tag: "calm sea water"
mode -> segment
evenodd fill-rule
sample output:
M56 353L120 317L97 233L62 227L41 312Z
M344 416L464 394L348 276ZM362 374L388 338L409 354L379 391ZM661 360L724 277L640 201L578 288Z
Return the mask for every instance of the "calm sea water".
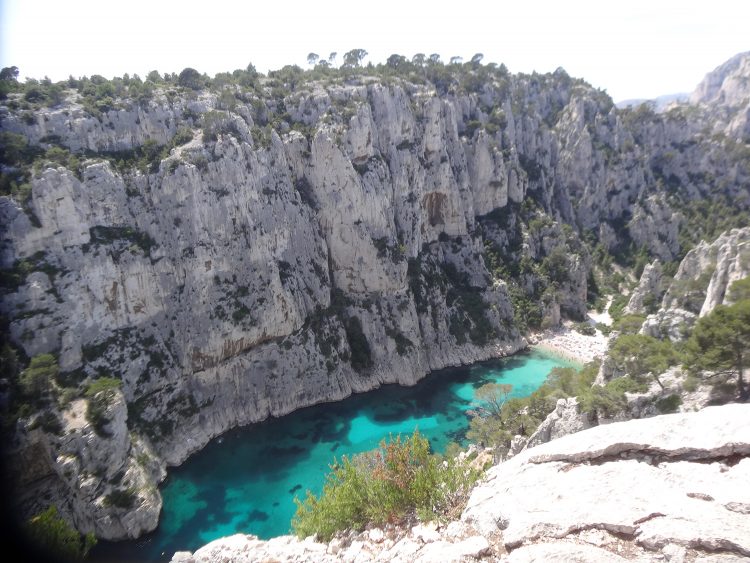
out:
M319 494L330 464L334 458L371 450L390 435L411 434L416 428L429 439L434 451L441 452L450 441L464 442L469 420L466 411L470 409L475 390L486 383L495 382L512 384L514 396L527 396L542 384L552 368L571 364L535 351L465 367L444 369L431 374L414 387L390 385L337 402L305 408L283 417L233 430L214 440L179 467L171 469L161 489L164 503L159 526L154 532L137 540L117 543L101 542L91 554L93 560L142 561L169 560L175 551L195 549L217 538L241 532L268 538L289 533L291 519L295 511L294 497L303 498L307 489Z

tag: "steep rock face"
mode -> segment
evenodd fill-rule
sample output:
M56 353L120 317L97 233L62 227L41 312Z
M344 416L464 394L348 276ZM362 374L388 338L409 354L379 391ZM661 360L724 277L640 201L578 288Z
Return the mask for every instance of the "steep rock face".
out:
M717 102L729 105L735 105L739 102L746 101L750 94L750 87L742 77L750 73L750 52L738 54L707 74L703 81L697 86L690 98L691 103L697 104L702 103L706 104Z
M735 56L706 75L704 79L692 94L689 101L694 104L704 104L713 106L713 116L715 120L714 129L720 131L722 127L726 132L746 141L750 138L750 87L747 78L750 73L750 51Z
M645 266L638 284L633 291L627 304L623 312L625 314L645 314L658 303L662 294L662 269L660 261L657 260Z
M156 528L162 504L161 497L153 484L165 477L164 464L160 462L148 444L132 437L127 426L127 408L122 393L114 391L102 415L107 422L98 431L84 419L86 400L77 399L61 414L64 422L59 437L39 430L23 430L12 458L11 469L27 490L52 495L53 501L77 529L84 533L92 532L103 539L135 538ZM40 499L32 494L23 499L30 512L38 511ZM32 456L37 467L31 474L25 460Z
M1 113L3 130L21 133L33 143L38 145L43 139L56 138L66 147L74 151L112 152L125 151L141 146L148 138L164 145L173 137L187 113L203 113L216 107L216 95L205 91L196 98L168 101L166 96L157 96L155 102L145 105L133 102L122 108L106 111L96 117L85 109L76 97L68 97L65 104L33 115L31 121L7 110Z
M175 465L226 429L394 382L412 384L431 370L511 353L525 346L511 296L539 305L539 322L555 325L562 316L584 318L590 260L579 236L588 231L611 251L643 245L666 261L675 256L680 215L660 190L665 181L687 201L717 193L741 201L750 173L742 154L727 152L728 140L704 135L700 119L677 113L619 112L608 97L560 71L550 75L497 75L473 90L436 88L397 79L386 85L372 77L288 87L280 99L268 81L251 90L230 86L231 105L220 101L217 93L158 89L149 101L120 100L118 109L91 116L73 91L60 107L41 109L31 119L5 106L0 114L3 130L22 134L34 145L72 150L82 157L80 170L68 170L41 159L33 175L28 203L0 196L0 265L11 274L3 284L0 311L9 319L11 340L28 355L54 352L64 373L81 382L105 372L122 380L130 430L149 439L162 460ZM164 157L135 167L147 140L170 146L178 130L188 135Z
M660 338L667 337L674 341L682 340L698 318L707 314L718 305L728 303L728 288L735 281L750 275L750 228L732 230L723 234L710 244L703 242L687 253L680 265L674 278L667 289L659 309L656 313L648 316L642 328L641 333Z

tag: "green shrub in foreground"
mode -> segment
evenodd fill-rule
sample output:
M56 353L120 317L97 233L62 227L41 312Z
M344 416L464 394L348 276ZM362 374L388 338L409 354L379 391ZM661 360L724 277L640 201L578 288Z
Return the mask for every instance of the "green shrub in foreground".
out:
M26 525L26 533L31 544L55 557L59 557L64 560L75 561L84 559L89 551L96 543L94 535L90 533L83 537L65 521L59 515L56 507L52 505L46 510L30 519Z
M672 394L668 396L660 399L656 401L655 405L657 409L660 413L673 413L678 411L679 407L682 403L682 398L677 394Z
M316 534L321 539L327 541L338 531L346 529L363 529L367 524L382 525L388 522L398 522L415 515L424 520L456 517L462 508L472 485L480 475L479 471L469 468L468 464L430 454L429 441L417 432L404 440L399 436L387 442L382 440L379 449L350 458L344 455L340 462L334 461L320 497L309 492L303 502L295 498L297 510L292 522L293 532L301 538Z

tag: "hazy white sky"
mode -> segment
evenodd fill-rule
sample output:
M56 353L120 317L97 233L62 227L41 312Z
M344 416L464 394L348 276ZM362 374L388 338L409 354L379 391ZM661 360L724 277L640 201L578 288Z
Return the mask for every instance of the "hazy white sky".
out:
M512 72L551 71L559 67L609 92L616 101L692 90L705 74L736 53L750 49L750 3L746 0L630 0L613 3L600 0L463 0L455 2L395 0L378 0L366 3L350 0L182 1L151 0L0 0L0 66L18 65L22 77L62 79L73 76L100 74L108 77L137 73L143 76L150 70L178 72L188 65L209 74L246 67L250 61L262 72L291 63L306 67L306 55L312 51L327 57L334 50L340 54L355 47L367 50L373 62L382 62L391 54L439 53L445 61L455 54L468 59L478 51L485 55L484 62L504 63Z

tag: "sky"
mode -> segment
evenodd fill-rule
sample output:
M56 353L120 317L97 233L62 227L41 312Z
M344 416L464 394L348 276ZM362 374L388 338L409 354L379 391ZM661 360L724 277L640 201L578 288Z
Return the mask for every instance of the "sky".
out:
M513 72L550 72L559 67L609 93L616 101L692 91L705 74L735 54L750 50L750 3L746 0L677 1L671 0L630 0L618 3L590 0L463 0L456 2L409 0L380 0L365 3L352 0L267 0L261 3L256 0L129 0L125 3L102 0L0 0L0 66L18 66L21 77L61 79L96 74L110 77L136 73L143 77L150 71L177 72L188 66L210 75L245 67L251 62L262 73L293 63L306 68L308 52L326 56L337 51L339 64L343 53L354 48L366 49L372 62L384 62L390 54L439 53L446 62L454 55L469 60L476 52L484 55L483 62L503 63Z

